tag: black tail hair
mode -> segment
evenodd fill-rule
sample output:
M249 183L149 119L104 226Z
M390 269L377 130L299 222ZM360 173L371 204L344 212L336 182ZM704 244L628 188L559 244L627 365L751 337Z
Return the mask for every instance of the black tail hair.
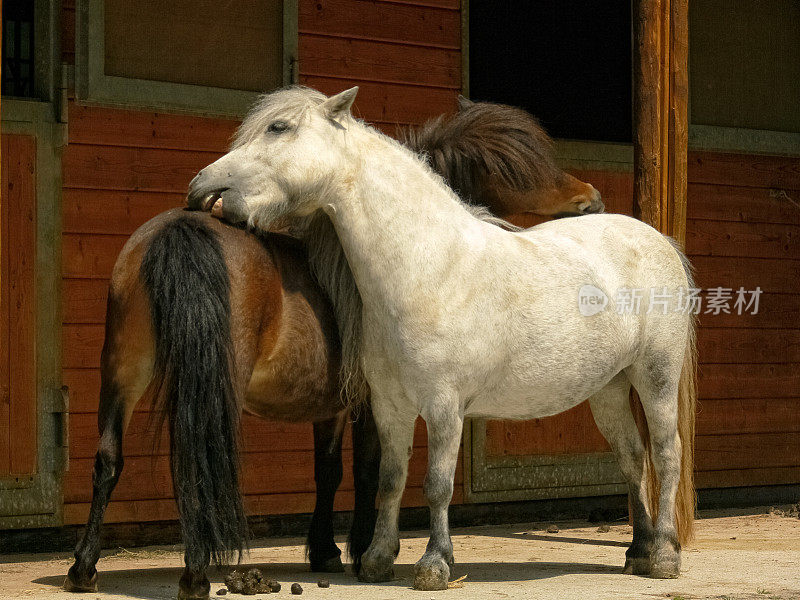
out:
M240 559L247 542L248 532L239 483L239 408L234 388L230 309L230 282L220 243L216 233L195 217L186 215L168 223L153 237L141 263L140 274L149 297L156 344L153 397L161 422L168 418L172 476L189 567L204 567L212 559L218 564L229 563L236 553Z

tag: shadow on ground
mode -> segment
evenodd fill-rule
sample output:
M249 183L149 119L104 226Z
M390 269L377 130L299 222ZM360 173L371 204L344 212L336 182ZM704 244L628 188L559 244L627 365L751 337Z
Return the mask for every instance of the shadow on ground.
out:
M469 562L455 565L452 577L457 578L466 575L469 582L501 582L532 581L574 574L617 575L622 571L619 567L604 564L553 562ZM100 571L99 580L100 591L104 593L124 595L145 600L158 600L175 597L182 568L154 568ZM247 569L254 567L259 568L265 577L278 580L286 589L293 583L300 583L303 587L316 585L320 578L328 579L333 587L338 585L359 586L374 586L410 588L413 578L413 564L396 564L395 569L395 579L390 582L378 584L361 583L348 573L340 574L322 574L309 572L307 563L261 563L242 565ZM212 598L221 585L228 568L210 570ZM33 583L61 588L65 576L51 576L34 579Z
M622 547L628 547L631 543L622 541L610 540L601 540L585 538L572 537L553 535L544 535L525 532L527 533L515 533L507 535L507 537L514 539L543 541L546 542L557 542L599 546Z

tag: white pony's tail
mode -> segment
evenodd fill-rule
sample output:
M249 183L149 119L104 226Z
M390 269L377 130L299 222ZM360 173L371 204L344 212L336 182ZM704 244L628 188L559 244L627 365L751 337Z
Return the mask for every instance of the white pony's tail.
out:
M681 470L675 508L678 539L682 546L694 539L694 523L696 507L696 496L694 486L694 455L695 425L697 390L696 383L697 354L696 335L696 318L692 314L689 328L683 366L679 383L678 402L678 430L682 446Z
M678 392L678 432L681 443L682 451L679 483L675 503L675 522L679 544L683 547L694 538L694 524L696 508L696 497L694 485L694 450L697 391L696 382L697 356L696 331L696 316L691 313ZM647 455L647 484L650 513L654 519L658 513L659 482L651 458L651 448L649 432L646 426L646 420L642 419L645 426L642 433ZM668 238L677 252L683 264L689 289L694 287L692 267L684 253L673 239Z

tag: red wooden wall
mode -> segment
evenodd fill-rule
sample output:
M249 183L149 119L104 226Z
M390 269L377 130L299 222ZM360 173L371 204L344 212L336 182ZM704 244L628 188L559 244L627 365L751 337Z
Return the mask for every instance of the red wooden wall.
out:
M35 334L36 287L35 275L36 253L36 139L29 135L3 133L2 138L0 180L0 287L0 477L29 475L36 472L37 444L37 416Z
M800 158L691 152L689 156L687 251L695 267L698 287L762 288L758 315L701 315L699 335L699 403L696 445L697 486L702 487L722 487L800 483L800 278Z
M703 487L800 483L800 287L798 283L800 168L796 159L690 153L687 245L701 286L764 288L758 316L702 316L697 456L698 484ZM63 379L70 389L70 462L65 484L65 522L78 523L86 518L91 491L91 469L97 440L96 414L106 289L112 265L127 236L150 216L181 203L192 174L222 154L237 123L230 121L69 104L69 144L64 152L63 235ZM458 0L301 0L299 25L300 81L329 93L360 85L355 112L391 134L398 124L413 124L454 109L460 86L460 13ZM288 425L245 418L244 482L247 506L254 514L308 512L313 508L312 439L310 425ZM144 521L175 518L165 457L152 458L144 427L146 414L136 413L125 441L126 466L107 517L111 521ZM575 451L578 439L590 449L603 446L582 407L561 418L566 427L498 423L495 438L505 440L500 451L523 454L545 450ZM574 174L599 188L610 211L630 213L632 197L631 174L584 170ZM422 505L421 486L426 458L424 430L418 429L405 505ZM74 62L74 3L63 1L64 62ZM349 441L345 453L348 462L337 509L352 506ZM457 484L454 502L462 502L462 488Z
M187 184L196 172L224 152L237 123L230 121L69 104L69 142L63 157L63 380L70 390L70 461L64 489L65 523L84 522L91 497L91 473L97 440L96 413L99 389L99 363L108 279L117 254L132 231L155 214L182 203ZM299 13L300 82L332 94L357 84L361 87L354 112L392 134L399 124L414 124L454 109L456 97L461 88L460 59L461 38L459 0L316 0L301 0ZM244 424L244 487L248 509L255 514L309 512L313 509L313 463L311 426L273 423L247 417ZM108 512L108 521L140 521L176 518L166 457L151 457L150 436L145 432L146 414L137 411L124 441L125 467ZM418 428L405 505L422 505L421 488L427 456L424 428ZM74 2L63 2L63 59L74 63ZM350 440L347 436L345 477L336 507L343 510L352 507L352 479L350 475ZM461 486L457 484L455 502L463 500Z

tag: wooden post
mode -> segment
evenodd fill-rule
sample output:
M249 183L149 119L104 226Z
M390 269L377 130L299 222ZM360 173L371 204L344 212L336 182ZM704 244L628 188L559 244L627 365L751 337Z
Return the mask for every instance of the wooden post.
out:
M688 0L634 0L633 9L634 153L634 215L674 238L683 244L685 240L686 214L688 116Z
M664 233L673 237L683 246L685 242L686 224L688 117L688 0L632 0L633 47L634 215ZM647 425L641 404L636 393L631 391L631 405L637 425L647 436Z

